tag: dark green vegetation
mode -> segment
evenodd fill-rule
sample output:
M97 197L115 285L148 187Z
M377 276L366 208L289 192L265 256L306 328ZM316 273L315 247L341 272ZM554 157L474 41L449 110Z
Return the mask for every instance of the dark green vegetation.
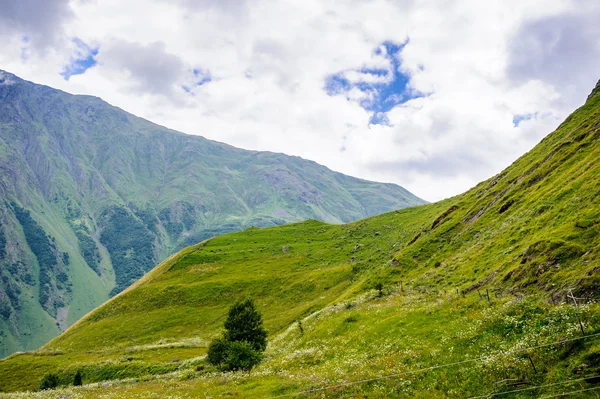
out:
M369 182L342 175L310 161L274 153L246 151L199 137L178 133L133 116L94 97L73 95L25 81L0 70L0 358L18 350L38 348L113 294L120 292L170 254L210 237L255 226L274 226L313 218L335 223L346 222L424 202L396 185Z
M30 212L13 203L12 205L17 219L21 225L27 243L36 258L39 269L39 295L38 299L41 306L51 315L56 316L57 310L64 306L69 294L71 291L69 277L65 269L69 264L69 257L68 253L59 253L56 247L54 238L46 235L45 231L41 227L31 216Z
M0 260L4 258L6 254L6 239L4 231L3 232L2 227L0 224Z
M77 370L74 377L73 381L73 385L76 386L80 386L83 384L81 371L79 370Z
M267 332L263 326L262 316L256 308L254 301L249 298L234 304L229 310L227 319L225 322L225 331L222 337L215 338L210 344L208 348L207 357L208 362L225 370L249 370L260 362L263 353L266 349L267 345Z
M227 320L225 322L225 338L229 341L244 341L250 343L253 349L260 351L264 351L267 346L267 331L264 329L262 316L256 308L254 301L250 298L236 303L229 309Z
M600 118L600 96L598 92L539 145L500 174L457 197L429 205L396 211L345 225L331 225L315 221L262 229L255 228L210 239L173 255L124 292L104 304L39 351L12 356L0 364L0 390L35 390L46 373L57 373L62 381L72 381L75 371L80 369L85 383L132 378L105 387L85 386L56 392L82 398L161 397L274 397L293 394L299 397L404 397L461 398L502 393L505 398L535 398L575 391L570 397L596 397L600 387L600 306L597 302L600 286ZM228 307L247 296L254 297L269 332L269 343L263 361L250 372L220 372L205 360L208 342L219 335Z
M39 390L44 390L53 389L59 386L59 378L56 374L50 373L43 378L41 384L40 382Z
M101 274L100 270L98 267L101 262L101 255L98 249L96 242L84 231L78 228L75 232L79 245L80 250L81 248L81 253L88 266L91 268L99 275Z
M125 289L139 278L154 265L154 236L139 220L122 208L113 207L106 210L102 216L105 226L100 236L100 241L107 249L111 255L111 259L114 265L120 265L115 270L117 284L111 293L113 295Z

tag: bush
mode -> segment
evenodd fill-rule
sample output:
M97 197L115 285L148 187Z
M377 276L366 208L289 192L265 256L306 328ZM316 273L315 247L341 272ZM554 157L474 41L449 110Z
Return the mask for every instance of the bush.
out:
M41 382L39 388L39 390L45 390L52 389L57 387L59 383L59 379L57 375L52 373L46 375Z
M228 354L228 350L231 342L224 337L220 337L213 340L210 344L208 349L207 358L208 362L214 365L220 365L226 362Z
M77 371L74 377L73 385L76 386L81 386L82 384L82 376L80 370L77 370Z
M207 357L208 362L225 370L249 370L256 365L262 360L262 353L266 349L267 343L267 331L264 329L262 317L256 308L252 299L246 299L235 304L231 307L225 325L226 330L222 337L214 339L209 346Z
M238 341L245 341L251 344L255 350L264 351L267 345L267 332L263 326L262 316L256 308L253 299L249 298L248 299L238 302L231 307L225 325L226 332L225 335L228 340L233 342Z
M244 341L235 341L229 343L227 354L226 365L229 370L249 370L256 365L262 360L262 352L254 349L254 347L251 343Z
M383 289L384 287L382 283L380 282L378 282L375 286L375 287L378 292L378 296L381 297L383 296Z

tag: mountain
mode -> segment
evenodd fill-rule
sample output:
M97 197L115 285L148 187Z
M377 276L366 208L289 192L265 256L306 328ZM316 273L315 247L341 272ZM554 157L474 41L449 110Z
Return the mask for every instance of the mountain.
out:
M66 388L51 395L117 398L156 396L183 397L410 397L453 398L497 396L524 389L507 397L553 397L571 392L571 397L592 397L598 388L600 368L600 256L600 82L585 104L533 149L502 172L461 195L440 202L396 211L341 226L312 221L262 229L254 228L209 239L174 254L126 290L93 311L37 352L14 355L0 362L0 391L35 389L47 373L56 373L62 385L69 385L78 370L86 383L118 379L112 383ZM256 299L269 331L269 345L263 363L251 372L222 373L206 363L204 356L209 341L221 332L229 305L248 295Z
M370 182L339 174L313 162L281 154L243 150L196 136L182 134L133 116L94 97L73 95L22 80L11 74L0 71L0 253L0 357L18 350L32 349L44 344L86 313L138 279L155 265L177 250L210 237L254 226L263 227L310 219L341 223L425 202L397 185Z

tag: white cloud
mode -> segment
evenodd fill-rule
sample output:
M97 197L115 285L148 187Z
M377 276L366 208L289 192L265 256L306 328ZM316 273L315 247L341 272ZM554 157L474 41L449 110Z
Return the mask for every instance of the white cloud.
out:
M57 44L63 31L63 24L70 20L73 16L68 0L0 0L0 35L5 34L16 34L30 43L42 52L45 47Z
M21 58L25 23L13 17L13 30L2 32L5 44L0 52L0 67L28 79L72 92L96 95L140 116L175 129L250 149L278 151L311 159L342 172L364 178L398 183L430 201L453 195L500 171L552 130L575 107L582 102L600 76L600 34L595 22L600 18L599 7L591 0L469 1L388 1L384 0L324 2L319 0L294 1L227 1L105 0L72 2L52 29L57 41L70 42L75 36L99 49L97 66L65 82L59 74L73 53L63 46L48 46L44 52L30 47L25 59ZM368 125L372 115L353 100L362 99L366 93L355 89L339 96L329 96L324 89L327 76L344 71L354 82L377 81L386 78L357 72L360 67L390 69L390 60L374 52L386 41L402 43L409 40L400 54L403 72L411 77L410 88L430 95L399 105L386 114L391 126ZM212 79L208 84L194 85L193 68ZM514 115L533 115L514 127ZM553 44L544 41L550 34Z
M166 51L166 45L162 42L155 42L144 45L124 40L112 40L104 45L98 57L98 63L105 69L105 73L114 76L121 82L126 82L121 90L130 91L136 94L145 93L170 97L177 101L177 94L181 94L181 86L186 72L184 63L181 58Z

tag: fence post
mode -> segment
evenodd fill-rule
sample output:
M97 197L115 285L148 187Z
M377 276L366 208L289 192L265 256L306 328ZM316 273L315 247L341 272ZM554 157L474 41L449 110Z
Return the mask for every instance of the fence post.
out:
M580 315L580 314L577 301L574 295L573 294L571 289L568 290L568 295L566 296L570 296L572 299L575 305L576 311L576 313L581 331L582 335L585 335L585 331L583 325Z
M534 363L530 355L528 353L528 358L531 365L533 369L535 374L537 374L537 371Z

